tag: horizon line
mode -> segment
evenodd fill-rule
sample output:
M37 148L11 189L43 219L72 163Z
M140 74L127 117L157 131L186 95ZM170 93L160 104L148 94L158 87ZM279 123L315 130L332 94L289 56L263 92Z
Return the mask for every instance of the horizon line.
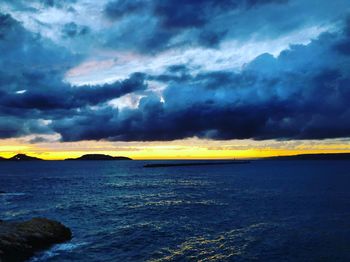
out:
M278 155L274 154L262 156L257 156L245 157L241 156L233 157L235 156L229 157L219 157L215 156L211 157L210 156L206 157L176 157L153 158L141 157L130 157L126 155L119 155L100 153L88 153L80 155L76 157L70 157L68 154L67 157L61 158L49 158L41 157L42 154L35 154L19 152L20 153L13 153L10 157L0 154L0 158L4 158L6 159L10 158L19 154L24 154L31 157L36 157L46 161L64 161L71 158L77 158L84 155L98 154L111 156L114 157L127 157L133 160L140 161L173 160L231 160L249 160L262 159L274 157L296 156L301 155L314 155L337 154L350 154L350 151L343 151L337 152L331 151L325 152L321 152L297 153L278 154Z

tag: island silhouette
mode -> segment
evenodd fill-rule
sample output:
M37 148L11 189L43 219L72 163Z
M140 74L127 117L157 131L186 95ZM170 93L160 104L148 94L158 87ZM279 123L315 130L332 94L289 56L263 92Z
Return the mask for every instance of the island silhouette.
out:
M29 156L25 154L17 154L12 157L8 158L0 157L0 161L42 161L43 159L35 157Z
M113 156L102 154L86 154L76 158L70 158L64 159L69 161L80 160L88 161L91 160L132 160L131 158L123 156Z
M86 154L76 158L71 158L63 159L68 161L83 160L93 161L96 160L132 160L131 158L123 156L113 156L102 154ZM25 154L16 154L15 156L8 158L0 157L0 161L51 161L49 160L45 160L41 158L29 156Z

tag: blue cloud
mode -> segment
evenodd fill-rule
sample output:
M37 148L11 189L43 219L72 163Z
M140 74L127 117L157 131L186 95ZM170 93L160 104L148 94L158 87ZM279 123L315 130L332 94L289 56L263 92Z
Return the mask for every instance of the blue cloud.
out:
M343 32L338 33L325 33L308 45L297 45L283 52L276 58L270 55L265 54L255 59L241 73L234 73L229 71L207 72L191 75L185 64L169 67L165 74L147 77L169 84L163 93L164 102L154 95L150 95L141 99L139 108L115 112L107 108L96 112L86 111L82 115L70 117L53 123L52 128L62 135L62 139L66 141L98 139L123 140L127 141L170 140L192 137L215 139L319 139L350 136L350 111L348 104L350 97L350 77L348 67L344 66L348 61L348 57L337 53L332 47L348 36ZM103 133L97 132L101 128Z
M76 23L73 22L65 24L62 30L63 35L69 37L83 36L89 33L90 30L89 27L85 26L78 26Z
M107 16L111 19L119 19L127 15L133 14L138 12L141 11L147 7L147 1L139 0L132 1L124 0L119 0L117 1L110 2L106 5L105 10L105 12Z
M48 127L44 128L41 119L60 118L65 115L75 113L81 108L96 105L135 91L147 89L147 85L144 81L144 75L140 73L134 73L127 79L104 85L73 87L63 81L64 72L79 62L80 58L44 39L39 35L34 35L26 30L15 20L9 15L0 15L1 30L0 49L2 55L0 59L0 111L2 118L0 125L0 137L13 137L38 132L51 132Z
M350 23L345 12L346 1L336 0L338 6L330 5L328 1L321 1L313 11L308 7L316 2L268 0L224 1L119 1L107 2L102 13L100 27L88 27L72 18L71 22L59 24L57 34L51 39L16 20L10 14L0 14L0 138L17 137L32 134L59 133L64 141L95 140L105 139L110 140L135 141L170 140L192 137L215 139L318 139L350 136L350 110L348 104L350 97L350 43ZM261 54L238 70L224 69L206 69L205 64L196 68L184 59L175 60L171 55L174 49L184 53L200 46L204 52L209 48L224 52L220 47L226 41L235 41L243 45L247 39L265 40L283 36L300 28L321 25L324 21L333 28L305 44L291 45L277 56L267 53ZM168 51L170 63L164 68L142 72L136 65L134 72L124 79L99 85L72 86L64 79L68 71L91 58L91 53L127 52L131 60L138 55L156 59L159 51ZM116 108L111 101L127 95L140 97L138 107ZM44 8L66 8L69 2L42 1ZM66 47L65 40L83 51L75 52ZM37 9L25 12L39 12ZM340 27L340 21L345 21Z
M242 1L232 0L219 1L207 0L202 0L188 1L184 0L176 1L164 1L160 0L150 1L128 1L120 0L109 2L105 7L105 13L108 18L118 20L120 30L114 31L110 31L108 37L110 46L117 47L121 47L117 39L122 38L124 42L132 45L141 52L157 52L176 45L196 45L216 48L232 28L233 23L237 20L234 14L234 10L253 10L259 7L271 4L278 5L285 5L289 2L286 0L263 0L259 1L249 0ZM128 35L131 30L135 38L140 40L140 42L131 39ZM127 26L126 30L122 25L120 28L120 19L124 18L124 22ZM183 39L179 42L173 39L177 38ZM214 23L216 20L219 24L219 26ZM224 22L219 20L224 18ZM148 25L145 31L145 25Z

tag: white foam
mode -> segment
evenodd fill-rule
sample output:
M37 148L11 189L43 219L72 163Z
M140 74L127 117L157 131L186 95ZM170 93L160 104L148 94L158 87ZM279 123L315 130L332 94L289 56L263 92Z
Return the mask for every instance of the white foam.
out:
M61 244L55 245L52 249L52 251L70 251L84 244L82 243L74 243L76 244L72 243L64 243L66 244Z
M48 259L58 255L61 253L65 252L69 252L81 246L86 245L86 243L62 243L64 244L59 244L55 245L50 249L41 253L40 253L29 261L30 262L34 262L45 261Z

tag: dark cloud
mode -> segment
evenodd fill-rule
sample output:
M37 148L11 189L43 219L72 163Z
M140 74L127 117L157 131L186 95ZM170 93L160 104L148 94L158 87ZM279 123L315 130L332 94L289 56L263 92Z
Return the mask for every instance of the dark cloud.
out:
M208 23L214 17L239 8L248 9L260 5L271 3L285 3L288 1L276 0L248 0L244 1L230 0L217 1L213 0L201 0L185 1L187 0L170 1L156 0L154 3L154 12L160 19L162 26L169 29L175 29L193 27L202 27Z
M74 90L72 93L72 100L76 102L79 101L83 104L81 106L85 104L94 105L104 102L106 102L112 99L117 98L130 93L137 91L146 90L147 86L145 82L145 75L141 73L135 73L129 78L120 82L119 81L112 84L106 84L102 86L84 86ZM84 87L84 90L80 89Z
M143 9L147 7L147 1L141 0L127 1L129 0L120 0L116 1L113 1L108 3L105 8L105 12L107 16L108 17L112 19L119 19L127 15L133 14L143 10Z
M32 88L22 93L3 93L0 97L0 102L3 107L8 107L22 109L28 109L32 110L34 109L47 111L61 109L70 109L96 105L135 91L145 90L147 86L144 81L144 75L139 73L134 73L130 78L120 82L119 81L112 84L107 84L100 86L90 86L72 87L62 84L61 85L47 86L44 91L40 88ZM43 85L45 83L38 83L39 85Z
M344 15L344 11L348 8L347 0L335 0L335 2L312 0L307 1L299 0L290 1L284 0L230 0L216 1L212 0L176 1L161 0L143 1L114 1L105 4L104 15L113 23L112 27L99 35L104 46L113 49L135 51L147 54L154 54L171 49L201 46L207 48L219 48L221 43L231 40L243 43L253 38L255 41L280 38L298 30L330 24ZM342 49L347 48L343 45Z
M12 16L5 14L1 14L0 12L0 39L4 39L8 33L11 29L14 24L14 22L11 17Z
M78 2L75 0L35 0L41 3L45 6L48 7L65 8L69 8L71 4Z
M350 55L350 38L348 39L347 39L338 43L337 42L336 49L340 52L344 54L349 55Z
M38 119L32 119L28 118L24 120L24 119L18 117L12 116L0 116L0 138L8 138L19 137L27 135L36 134L47 134L52 133L52 131L42 120Z
M202 27L208 22L208 18L207 13L210 7L214 5L213 1L189 1L181 0L176 2L172 1L156 1L155 8L154 6L155 13L160 19L162 27L169 29L175 29L191 27Z
M111 110L91 112L53 123L54 130L60 133L65 141L106 139L131 141L168 140L180 139L188 137L195 137L214 139L244 139L249 138L258 139L318 139L350 136L350 125L348 121L350 114L347 102L350 98L350 93L348 89L350 78L346 78L337 71L324 71L318 75L307 78L297 79L297 81L305 81L311 90L299 90L287 98L277 94L270 94L267 99L258 92L269 92L273 85L263 87L263 90L247 88L251 90L242 90L233 84L232 90L221 88L214 90L205 88L187 87L168 88L164 95L164 103L156 97L149 97L142 99L138 110L127 110L115 113ZM208 82L213 81L208 75ZM246 91L247 97L243 97Z
M81 108L98 105L132 92L146 89L145 76L140 73L135 73L125 80L97 86L87 86L73 87L63 81L63 75L69 68L78 63L79 59L64 49L55 45L49 41L42 39L40 35L34 35L26 30L15 20L9 15L0 15L1 30L0 49L2 55L0 59L0 115L2 119L0 126L0 137L15 137L27 134L49 132L49 128L42 123L39 119L58 119L65 115L77 113Z
M0 51L1 55L0 60L0 66L2 75L1 79L13 80L5 88L7 91L18 88L23 89L23 85L27 85L26 79L37 78L39 77L44 78L50 78L49 82L61 81L63 75L66 71L77 63L82 58L75 54L72 54L64 48L56 45L50 41L44 38L39 34L32 33L24 29L23 26L9 15L5 14L0 14L0 21L2 21L0 43ZM4 87L0 85L0 89Z
M350 136L350 68L349 53L350 23L348 19L343 29L332 33L324 33L306 45L292 45L275 57L270 54L262 54L246 65L238 72L223 70L212 71L195 68L180 61L159 73L148 74L135 72L126 79L103 85L74 87L63 81L68 70L82 62L85 58L55 44L37 33L30 32L9 15L0 15L0 138L17 137L25 135L59 133L64 141L95 140L146 141L180 139L190 137L217 139L320 139ZM107 38L101 37L106 46L130 52L136 51L152 55L161 50L199 45L212 48L220 48L220 43L226 39L234 39L255 33L271 37L294 30L317 16L305 18L308 12L300 12L300 16L295 16L298 10L294 9L292 18L285 17L289 4L285 1L230 0L220 1L115 1L108 3L104 13L112 25ZM113 108L109 102L125 95L141 95L138 108ZM61 33L73 41L87 33L82 26L73 22L64 25ZM149 81L161 82L164 92L154 91ZM52 7L57 5L58 1L49 1L45 4ZM318 10L329 6L322 2ZM263 14L259 13L260 8L265 10ZM289 5L292 9L299 5ZM118 20L116 28L113 20ZM41 142L37 139L31 142Z
M193 78L192 77L189 72L191 70L184 64L179 64L175 65L169 66L163 74L157 75L148 76L147 79L150 80L154 80L166 83L173 82L179 83L189 81Z
M350 16L349 14L345 22L344 29L344 33L346 36L350 37Z
M73 22L69 23L68 23L63 26L62 31L63 35L68 37L72 37L83 36L89 33L90 30L89 27L85 26L80 26Z
M207 47L217 47L220 43L227 33L227 31L220 32L210 31L202 31L199 35L198 42L199 40L200 45Z
M192 137L215 139L254 139L258 140L269 139L318 139L344 137L350 136L350 110L348 104L350 97L350 77L347 56L336 56L331 46L342 41L345 36L341 33L325 33L308 45L296 45L285 51L277 58L265 53L257 58L240 73L225 71L200 73L195 75L188 74L191 70L182 64L169 67L164 75L148 77L152 79L160 79L169 84L163 93L163 102L156 94L142 98L138 108L118 111L108 108L96 111L86 111L78 116L73 115L62 120L53 122L52 129L61 134L64 141L88 140L97 140L101 139L131 141L170 140ZM180 75L188 76L184 82ZM329 57L334 58L330 63Z
M163 50L167 48L186 45L198 45L216 48L232 28L235 18L235 10L242 10L246 11L270 4L274 4L279 5L288 3L288 0L243 0L245 1L229 0L218 1L210 0L195 0L191 1L183 0L175 1L161 0L147 1L143 0L133 1L128 1L120 0L118 1L112 1L106 4L104 12L109 19L117 19L119 29L107 36L108 40L108 45L119 48L124 47L116 40L121 38L130 45L142 52L147 53L155 53ZM125 31L119 20L123 18L127 28ZM218 19L219 26L212 23ZM145 25L148 26L145 32ZM130 31L134 37L130 36Z
M350 17L349 15L344 24L344 29L343 31L344 39L340 40L339 42L335 44L335 49L339 52L346 55L350 55Z

